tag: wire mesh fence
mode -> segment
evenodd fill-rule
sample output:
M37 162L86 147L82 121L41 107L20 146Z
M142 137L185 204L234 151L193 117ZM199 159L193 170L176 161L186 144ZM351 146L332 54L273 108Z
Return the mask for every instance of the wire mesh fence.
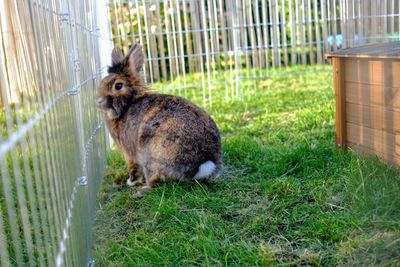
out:
M224 73L230 77L231 83L228 94L233 96L240 91L237 87L241 78L269 77L271 67L282 67L299 64L303 65L325 64L325 52L338 49L385 41L399 40L399 2L394 0L264 0L239 0L235 1L215 0L111 0L109 4L109 13L114 44L121 47L126 51L135 41L143 44L147 57L145 68L145 75L148 82L155 83L162 81L174 81L172 89L179 94L192 87L202 87L204 91L204 105L212 104L211 95L208 91L218 87L218 76ZM186 77L188 73L198 73L202 75L199 83L192 83ZM161 87L168 88L165 83Z
M97 189L102 176L106 149L106 138L100 115L94 105L95 89L105 69L101 64L99 49L100 34L98 27L97 7L95 1L57 1L49 0L35 1L12 0L0 2L0 191L0 266L85 266L90 259L91 237L91 224L94 214Z

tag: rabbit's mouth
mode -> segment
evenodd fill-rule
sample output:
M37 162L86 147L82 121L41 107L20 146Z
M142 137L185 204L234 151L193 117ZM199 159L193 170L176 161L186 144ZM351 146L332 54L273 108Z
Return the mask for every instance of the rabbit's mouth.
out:
M96 104L99 109L105 109L109 108L109 102L107 98L105 97L98 97L96 100Z

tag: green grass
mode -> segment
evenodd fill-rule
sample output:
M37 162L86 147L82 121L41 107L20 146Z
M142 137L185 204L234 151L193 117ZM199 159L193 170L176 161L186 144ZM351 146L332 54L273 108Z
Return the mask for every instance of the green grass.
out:
M161 185L141 199L134 199L132 195L136 189L124 185L127 173L124 161L120 153L114 150L109 153L108 160L109 165L99 197L100 205L97 214L94 251L94 257L98 266L287 266L310 265L314 266L353 265L387 266L400 264L400 183L399 172L373 157L358 156L351 152L343 152L335 149L334 132L334 97L330 67L308 67L308 74L279 76L268 79L242 80L240 86L241 100L227 99L224 80L228 75L218 75L219 82L212 91L212 108L210 112L219 126L222 136L226 172L220 181L207 184L199 183L187 184L169 182ZM202 104L202 92L190 90L183 93L196 103ZM193 75L186 78L191 82L199 82L200 76ZM296 67L281 71L296 72Z

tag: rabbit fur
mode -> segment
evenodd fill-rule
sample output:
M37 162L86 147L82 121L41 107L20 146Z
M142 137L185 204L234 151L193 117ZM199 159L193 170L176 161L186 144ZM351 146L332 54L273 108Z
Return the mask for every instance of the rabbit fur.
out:
M149 91L144 81L142 70L144 56L141 45L134 45L124 57L120 48L116 47L112 52L112 64L108 69L108 74L101 82L97 92L97 105L104 113L105 122L110 133L122 152L127 163L129 174L128 185L134 185L141 182L141 176L144 176L145 184L138 193L147 191L154 187L159 181L170 179L182 181L194 179L203 180L215 177L219 174L223 167L223 162L221 158L221 140L217 126L211 117L203 110L187 100L177 96L153 93Z

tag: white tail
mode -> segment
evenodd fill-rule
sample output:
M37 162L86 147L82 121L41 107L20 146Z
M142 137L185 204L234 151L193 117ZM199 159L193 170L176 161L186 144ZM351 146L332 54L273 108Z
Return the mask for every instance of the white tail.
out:
M208 177L215 171L216 167L215 163L211 161L207 161L200 165L198 172L197 172L194 177L195 179L199 179Z

